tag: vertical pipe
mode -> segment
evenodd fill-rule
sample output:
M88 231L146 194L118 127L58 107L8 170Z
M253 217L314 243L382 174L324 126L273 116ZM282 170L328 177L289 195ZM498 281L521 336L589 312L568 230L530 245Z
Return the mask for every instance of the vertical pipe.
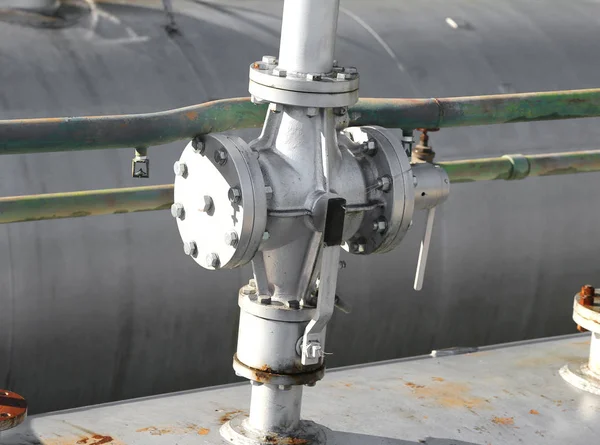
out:
M294 72L309 73L323 73L330 72L332 68L339 8L339 0L286 0L284 5L279 60L279 66L283 69Z
M249 422L252 428L262 431L273 432L284 432L294 430L299 426L303 386L287 386L282 389L276 385L262 384L262 385L252 385L251 401L249 417Z

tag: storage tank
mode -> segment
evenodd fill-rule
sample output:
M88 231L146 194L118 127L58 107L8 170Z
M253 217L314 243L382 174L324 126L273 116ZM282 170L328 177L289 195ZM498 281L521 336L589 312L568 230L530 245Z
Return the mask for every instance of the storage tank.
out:
M238 288L250 278L250 269L210 272L200 268L183 253L176 225L167 211L2 225L0 231L0 385L28 397L31 414L234 381L231 363L236 341ZM600 234L598 176L591 174L455 186L438 212L424 289L419 294L411 290L424 216L419 214L403 245L393 253L365 258L347 255L338 282L339 295L355 308L351 315L336 314L329 328L329 367L415 355L451 346L475 346L573 332L570 314L572 290L597 277L600 268L594 259ZM53 16L12 10L0 11L0 119L152 112L228 97L247 96L248 65L265 54L277 54L282 1L174 2L176 32L158 1L79 1L64 2ZM339 62L358 66L362 97L438 97L598 87L597 4L583 1L447 1L342 0L336 51ZM2 196L172 183L172 167L185 142L150 148L151 176L148 180L130 178L133 149L3 156L0 170ZM489 127L445 129L430 136L439 160L597 148L598 120L589 120L526 123ZM238 132L249 141L258 131Z

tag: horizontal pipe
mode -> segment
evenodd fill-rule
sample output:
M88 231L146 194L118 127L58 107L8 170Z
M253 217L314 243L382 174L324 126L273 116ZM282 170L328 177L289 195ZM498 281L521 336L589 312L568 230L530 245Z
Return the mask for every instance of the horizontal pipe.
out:
M442 162L438 163L448 174L451 183L460 183L493 180L514 180L532 177L582 173L600 171L600 150L590 150L561 153L528 155L507 155L500 157Z
M153 113L109 116L0 120L0 154L9 154L152 146L183 139L190 139L197 135L246 128L258 128L262 126L267 105L254 105L247 97L221 100L183 108ZM600 116L600 89L467 97L419 99L361 99L349 112L351 125L379 125L390 128L402 128L406 129L451 127L591 117Z
M111 189L48 194L8 197L0 198L0 223L7 223L81 217L95 215L127 213L167 209L173 202L173 184L164 185Z
M166 185L72 192L0 198L0 223L7 223L78 217L168 209L173 202L173 184ZM445 169L452 183L460 183L477 181L522 179L529 176L546 176L600 171L600 150L583 151L525 156L521 155L507 155L502 157L442 162L438 164Z

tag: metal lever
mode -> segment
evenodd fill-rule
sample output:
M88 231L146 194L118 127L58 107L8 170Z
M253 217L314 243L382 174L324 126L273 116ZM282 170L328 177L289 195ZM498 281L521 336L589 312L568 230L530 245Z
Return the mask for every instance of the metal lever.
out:
M435 207L428 210L427 218L423 240L421 242L414 284L414 290L419 291L422 289L427 260L431 239L435 215Z

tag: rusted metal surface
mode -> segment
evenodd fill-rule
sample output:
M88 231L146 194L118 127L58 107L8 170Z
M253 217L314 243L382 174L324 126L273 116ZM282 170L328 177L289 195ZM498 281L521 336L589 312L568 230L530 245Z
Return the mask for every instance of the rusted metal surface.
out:
M326 379L313 388L306 388L307 396L303 402L303 417L327 427L327 443L354 445L469 445L525 443L531 445L596 444L600 428L597 420L600 409L600 399L578 390L562 380L557 371L564 363L565 357L585 359L589 345L583 335L552 338L484 348L474 353L434 358L426 356L329 371ZM221 444L219 429L222 424L247 412L250 384L219 387L35 416L10 435L2 438L2 445L98 445L94 435L110 438L109 445ZM282 442L274 436L273 444L302 445L302 442Z
M420 143L416 145L412 151L411 162L433 162L435 156L435 152L429 143L429 132L435 132L439 130L439 128L420 128L416 130L421 131Z
M25 419L27 412L27 401L20 395L10 391L0 389L0 431L4 431L15 427L21 424Z
M298 372L294 374L281 374L275 373L272 369L265 365L260 369L253 368L246 365L239 360L236 353L233 359L233 367L237 375L260 383L278 385L311 385L317 382L323 378L325 374L325 367L323 366L313 371L305 372L300 372L303 368L299 365Z
M168 209L173 201L173 184L166 185L86 191L37 195L20 196L0 198L0 223L7 223L33 221L52 219L81 217L94 215L115 214Z
M493 180L514 180L529 177L546 176L594 172L600 171L600 150L589 150L548 154L530 155L506 155L501 157L440 162L440 166L445 169L452 183L458 183Z
M248 98L234 98L215 101L183 108L152 113L108 116L74 117L7 120L0 121L0 154L32 153L113 148L153 146L212 132L220 132L244 128L257 128L262 126L267 105L254 105ZM600 89L448 98L414 99L362 99L349 110L350 125L379 125L391 128L436 128L580 118L600 116Z

